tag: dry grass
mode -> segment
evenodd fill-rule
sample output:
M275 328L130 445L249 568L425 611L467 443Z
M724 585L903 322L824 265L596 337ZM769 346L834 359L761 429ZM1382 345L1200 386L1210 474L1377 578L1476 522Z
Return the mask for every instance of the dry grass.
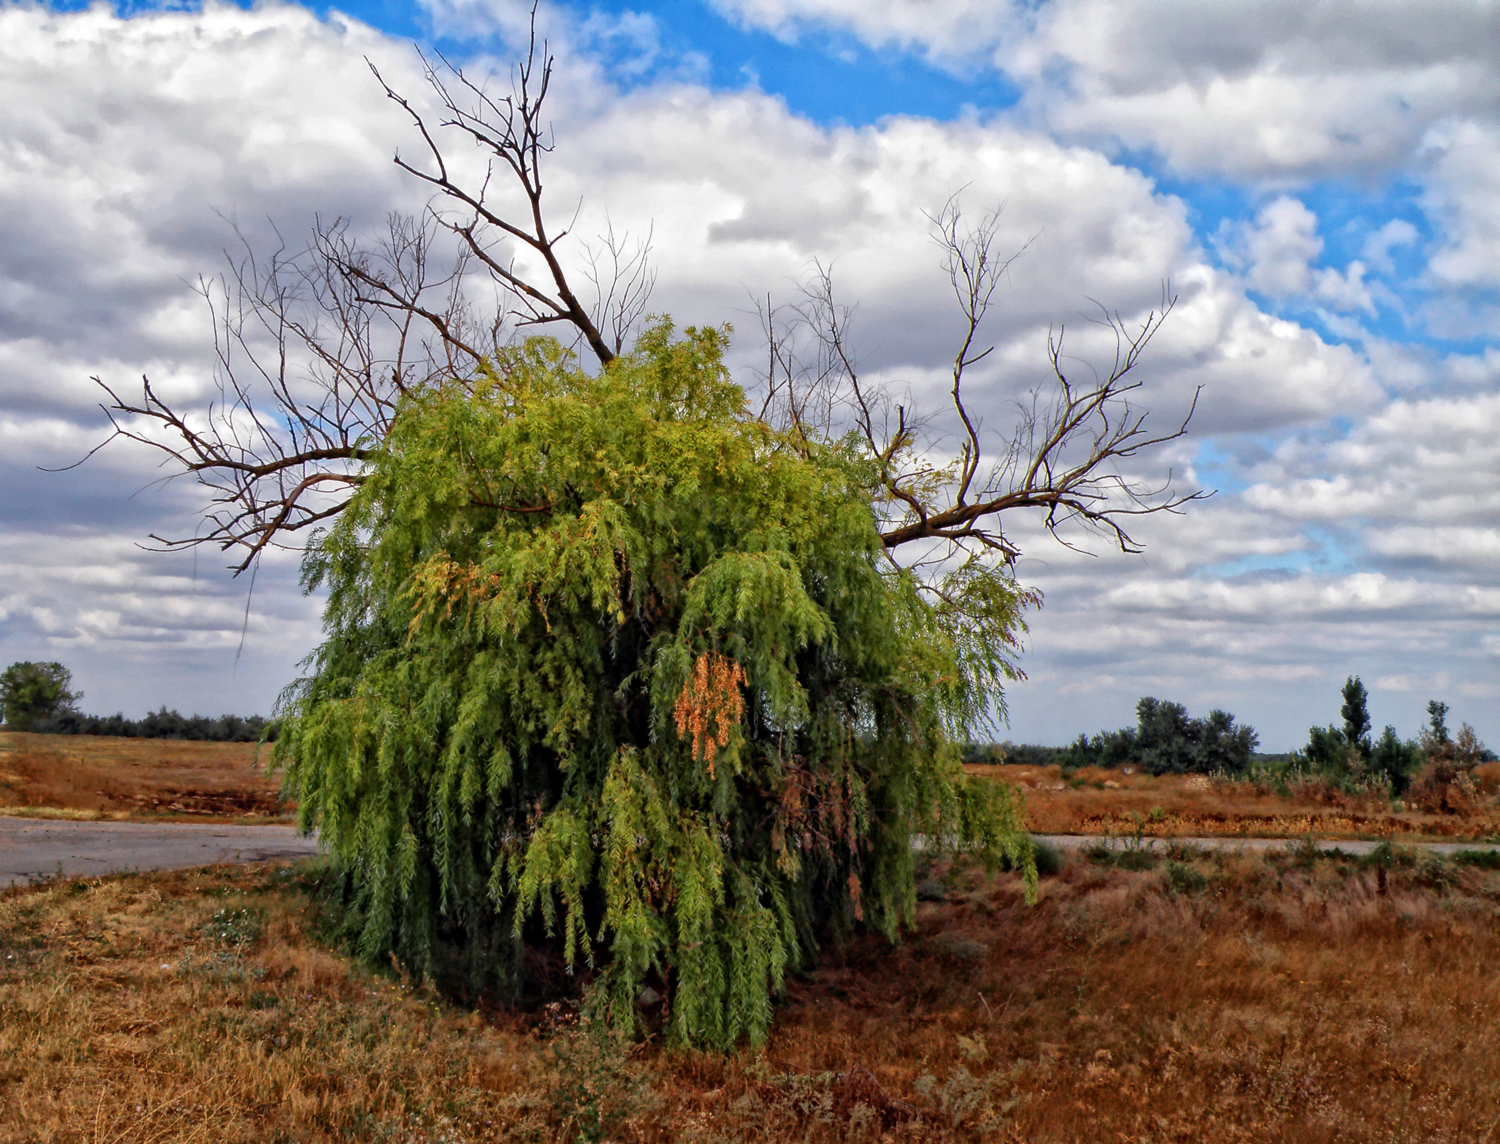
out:
M1294 786L1288 798L1252 784L1210 781L1198 776L1150 776L1087 768L1063 780L1057 767L973 766L970 773L989 775L1021 787L1026 797L1032 831L1045 834L1280 837L1293 838L1310 833L1329 838L1479 839L1500 837L1500 764L1489 764L1474 773L1477 795L1461 814L1433 814L1410 808L1395 810L1389 801L1374 795L1348 796L1315 781ZM269 749L258 745L0 733L0 814L48 817L247 822L290 817L278 797L279 780L261 767Z
M974 765L966 768L970 773L990 776L1020 787L1026 798L1031 830L1044 834L1128 835L1137 832L1160 837L1299 837L1310 833L1325 838L1397 838L1414 841L1494 838L1500 835L1500 764L1488 764L1474 772L1479 795L1461 814L1427 813L1376 794L1348 795L1316 780L1292 785L1286 797L1254 783L1211 780L1202 776L1153 776L1094 768L1079 769L1065 782L1058 767Z
M162 820L175 819L203 822L265 821L286 816L287 810L278 799L279 779L266 773L262 764L270 749L253 744L187 742L175 740L46 735L0 732L0 814L52 817Z
M312 868L202 871L49 883L0 897L0 1139L47 1141L489 1141L611 1138L631 1141L875 1140L1138 1141L1469 1141L1493 1138L1500 1122L1500 873L1423 859L1378 869L1336 859L1183 854L1134 871L1079 856L1044 883L1040 904L1024 907L1016 883L934 868L918 931L899 947L860 937L790 986L769 1045L728 1058L665 1055L652 1043L624 1052L572 1029L563 1009L475 1016L395 979L358 968L320 937Z

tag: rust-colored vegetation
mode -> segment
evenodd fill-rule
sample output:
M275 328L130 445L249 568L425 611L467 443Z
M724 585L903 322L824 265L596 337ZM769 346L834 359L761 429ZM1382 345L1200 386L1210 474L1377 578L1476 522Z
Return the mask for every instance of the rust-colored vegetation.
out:
M160 820L178 818L197 822L263 821L289 814L279 797L279 778L265 771L270 748L255 744L12 733L0 733L0 814L53 815L58 817Z
M1376 838L1461 840L1500 837L1500 764L1488 763L1471 772L1465 798L1422 799L1420 779L1404 801L1378 792L1348 793L1317 777L1294 778L1280 786L1197 775L1154 776L1090 767L1070 772L1066 778L1058 766L970 765L965 770L1017 785L1025 795L1030 829L1039 834L1130 835L1138 833L1156 837L1252 837L1297 838L1310 833L1323 838Z
M861 936L791 983L765 1050L724 1057L664 1054L654 1040L628 1048L588 1034L567 998L527 1011L468 1011L393 975L360 968L339 951L316 867L201 871L47 883L0 896L0 1139L59 1141L662 1141L1352 1141L1485 1139L1500 1118L1500 870L1388 851L1364 862L1291 851L1262 857L1181 849L1168 856L1128 850L1076 856L1043 882L1039 904L1025 907L1018 880L932 866L923 873L918 930L896 947ZM646 998L653 1020L669 1001Z

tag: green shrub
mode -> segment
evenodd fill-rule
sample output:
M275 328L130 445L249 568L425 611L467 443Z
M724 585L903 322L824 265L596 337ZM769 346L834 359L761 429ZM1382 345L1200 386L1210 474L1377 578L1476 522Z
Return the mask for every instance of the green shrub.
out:
M306 585L327 588L326 639L286 699L277 750L304 829L316 829L344 878L364 954L429 974L441 948L466 948L475 984L512 997L525 987L528 942L591 977L611 1028L635 1027L637 998L650 980L672 997L669 1041L722 1048L764 1038L783 975L859 924L894 938L915 917L913 834L995 866L1008 859L1035 890L1035 860L1010 789L963 775L958 752L1010 679L1026 595L999 566L970 562L950 574L940 597L887 560L870 508L875 473L853 453L774 430L748 414L722 363L723 334L658 326L597 376L581 371L555 342L537 338L503 356L488 376L409 398L349 508L308 555Z
M58 662L27 662L13 663L0 674L0 719L16 731L30 731L39 723L68 708L83 694L71 690L71 672Z

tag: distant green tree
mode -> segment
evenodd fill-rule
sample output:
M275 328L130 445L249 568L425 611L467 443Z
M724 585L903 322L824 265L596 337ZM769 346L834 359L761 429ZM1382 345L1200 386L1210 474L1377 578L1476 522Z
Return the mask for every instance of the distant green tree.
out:
M26 731L38 723L72 707L83 693L71 691L71 672L59 662L27 662L12 663L0 676L0 716L6 724L17 730Z
M746 413L744 393L725 374L719 331L691 329L680 339L663 323L596 375L585 373L549 338L503 353L480 380L443 386L406 400L353 502L308 557L306 584L327 587L326 640L286 699L277 750L304 829L315 828L349 883L364 953L429 971L442 951L463 943L494 994L526 988L524 943L550 944L574 971L595 973L591 996L617 1028L633 1026L648 981L669 999L671 1042L723 1048L764 1038L785 973L807 963L820 939L860 923L892 938L914 918L913 838L964 847L988 864L1013 863L1035 887L1031 841L1007 786L964 776L958 754L1009 678L1028 595L995 565L966 564L933 590L886 558L870 501L880 473L853 450L774 429Z
M1430 700L1426 708L1429 718L1429 726L1424 732L1424 740L1432 746L1450 743L1450 737L1446 722L1449 706L1445 703L1435 700Z
M1309 741L1303 752L1309 766L1316 772L1343 777L1349 773L1350 747L1342 729L1329 724L1326 728L1314 726L1309 729Z
M1409 783L1412 775L1421 762L1422 755L1418 744L1401 739L1393 726L1386 725L1380 738L1373 743L1368 762L1372 775L1385 777L1393 793L1398 794L1404 791Z
M1135 764L1148 774L1203 773L1243 773L1259 740L1252 726L1236 726L1233 715L1215 708L1206 719L1190 718L1184 705L1145 696L1137 703L1137 726L1078 738L1066 751L1066 765L1112 767Z
M1345 742L1363 758L1368 758L1371 751L1370 734L1372 726L1368 710L1368 694L1359 676L1349 676L1341 691L1342 699L1341 716L1343 720L1343 735Z

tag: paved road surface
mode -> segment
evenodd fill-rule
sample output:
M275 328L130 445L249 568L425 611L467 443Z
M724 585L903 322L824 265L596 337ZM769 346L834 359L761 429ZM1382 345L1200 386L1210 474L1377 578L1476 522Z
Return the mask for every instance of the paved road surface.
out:
M297 835L293 827L284 825L225 825L126 823L28 819L0 817L0 886L20 884L35 878L62 874L91 876L124 871L194 867L217 863L303 858L317 853L317 840Z
M123 871L194 867L217 863L299 859L318 853L317 840L297 835L293 827L282 825L243 826L225 825L125 823L25 819L0 817L0 886L22 884L34 878L62 874L91 876ZM1285 839L1239 838L1186 838L1178 839L1142 839L1144 844L1162 847L1175 841L1210 849L1268 850L1297 844ZM1365 841L1321 841L1318 846L1354 854L1368 854L1378 843ZM1075 849L1099 840L1089 836L1039 836L1059 848ZM1475 843L1418 844L1435 853L1450 853L1462 849L1496 849L1495 845Z
M1141 839L1141 845L1161 850L1175 842L1207 849L1264 851L1302 845L1302 839L1219 837L1147 838ZM1446 855L1462 850L1497 850L1500 845L1480 842L1430 843L1408 843L1396 838L1396 844ZM1376 841L1350 840L1317 840L1317 846L1322 850L1340 850L1347 854L1366 855L1381 844ZM1094 836L1039 835L1038 838L1060 848L1076 849L1102 841L1111 841ZM1134 840L1116 837L1111 844L1119 849L1134 844Z

